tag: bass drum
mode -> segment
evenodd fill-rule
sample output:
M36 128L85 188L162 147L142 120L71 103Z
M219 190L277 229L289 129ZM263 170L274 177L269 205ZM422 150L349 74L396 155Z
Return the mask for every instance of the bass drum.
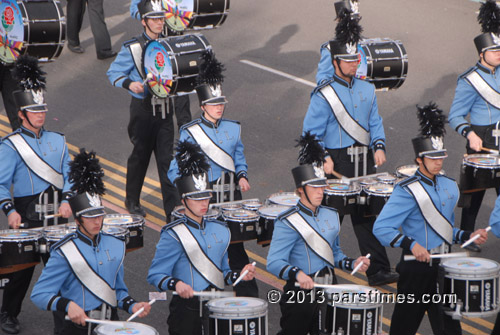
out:
M196 30L201 29L213 29L223 24L227 17L229 9L230 1L228 0L163 0L163 5L167 13L166 16L166 23L169 28L175 31L184 31L188 29L192 29Z
M0 25L0 61L5 64L13 64L19 55L26 54L36 57L42 61L47 61L52 60L58 57L62 51L65 42L66 22L66 18L59 2L55 0L49 1L32 1L28 0L22 1L6 0L2 0L0 7L1 24Z
M199 34L190 34L192 35L175 36L149 41L143 51L143 70L146 75L151 74L152 78L147 80L148 87L152 94L160 98L166 98L170 96L181 95L192 93L195 87L198 74L198 64L202 53L212 47L203 35Z
M408 69L408 59L406 51L403 45L400 41L393 40L386 38L376 38L374 39L367 39L361 40L358 48L360 53L360 61L356 75L357 78L366 80L374 84L377 90L381 90L385 91L399 88L404 82L406 78Z

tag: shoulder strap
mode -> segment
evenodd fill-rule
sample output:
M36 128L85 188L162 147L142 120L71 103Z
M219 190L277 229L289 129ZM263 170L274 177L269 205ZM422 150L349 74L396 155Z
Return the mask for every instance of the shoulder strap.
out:
M224 290L224 278L222 272L205 253L201 248L196 239L184 224L179 224L171 228L176 234L187 255L190 262L201 275L214 286L220 289Z
M445 242L451 245L453 241L453 225L438 211L429 195L419 181L415 181L406 185L415 199L418 205L423 216L427 223Z
M131 52L132 57L136 68L142 78L146 78L142 65L142 59L143 47L146 42L143 36L141 35L135 38L137 42L130 43L128 46Z
M64 183L64 179L61 173L57 172L54 168L47 163L37 154L20 134L16 134L9 137L9 141L13 144L16 150L19 154L29 169L39 177L59 189L63 189Z
M330 264L331 267L334 267L333 251L330 245L316 230L312 228L302 216L297 212L290 215L285 218L299 234L311 250L315 253L325 261Z
M481 77L477 71L473 71L465 76L465 78L485 101L496 108L500 110L500 93L493 88Z
M204 131L199 124L195 124L187 128L187 129L194 139L200 146L202 150L208 157L208 158L221 167L231 172L235 173L235 167L233 158L226 152L214 143L210 138Z
M370 143L370 133L354 120L350 114L348 113L340 99L331 85L327 85L321 89L320 88L320 92L326 100L330 106L334 115L342 129L352 138L358 142L364 145L368 146Z
M117 307L116 291L110 287L108 283L97 274L89 265L78 249L73 240L69 240L59 248L62 252L79 281L95 296L112 307Z

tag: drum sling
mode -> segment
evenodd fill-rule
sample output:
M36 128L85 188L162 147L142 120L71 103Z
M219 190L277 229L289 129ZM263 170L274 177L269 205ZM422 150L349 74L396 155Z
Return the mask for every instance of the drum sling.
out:
M469 73L465 78L477 92L484 100L495 108L500 109L500 93L493 88L475 71Z
M295 213L285 218L290 224L299 234L304 241L311 250L330 265L333 269L334 265L333 251L330 245L315 229L311 227L303 217L299 213Z
M329 85L328 85L319 90L320 92L329 104L333 114L341 127L351 138L365 146L369 146L370 142L370 133L365 129L358 123L357 123L347 111L333 88Z
M108 283L95 272L89 265L72 240L70 240L60 247L60 249L65 257L78 280L95 296L107 304L113 307L117 307L116 291L110 287Z
M205 253L201 248L196 239L184 224L180 224L173 227L172 230L176 233L183 248L191 264L206 280L219 289L224 290L224 280L222 272Z
M202 150L208 157L211 160L219 166L231 172L235 173L235 167L234 162L231 156L213 142L210 138L198 124L196 124L187 128L187 129L194 139L200 146Z
M438 211L429 195L419 181L415 181L407 185L407 186L416 201L423 216L425 220L432 230L438 234L446 243L451 245L453 241L453 225Z
M16 134L9 137L8 139L14 146L16 150L19 154L29 169L40 178L45 181L59 189L63 189L64 185L64 179L61 173L57 172L54 168L47 163L39 156L37 154L20 134Z

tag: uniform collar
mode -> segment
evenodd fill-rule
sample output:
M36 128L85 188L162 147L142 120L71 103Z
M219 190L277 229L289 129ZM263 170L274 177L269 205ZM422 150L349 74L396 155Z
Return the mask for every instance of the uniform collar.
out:
M319 205L314 212L303 204L300 200L299 201L297 204L301 212L305 213L307 215L312 217L317 216L317 215L319 211Z
M151 38L147 35L145 31L143 33L143 37L144 37L146 41L149 41L153 39ZM159 36L159 38L163 38L164 37L163 34L160 33Z
M203 217L201 224L200 224L192 219L185 215L185 223L189 226L196 229L205 229L205 220Z
M101 233L99 233L96 237L96 244L94 245L94 241L87 236L78 229L77 228L76 232L79 239L90 246L94 246L92 247L96 246L100 243Z
M431 179L424 175L420 170L421 169L417 169L415 175L419 176L421 181L430 186L434 186L435 184L435 182ZM436 179L439 176L435 176Z
M489 74L493 74L493 73L490 69L483 65L482 65L480 61L478 61L476 65L478 68L480 70L484 72ZM495 72L497 71L499 67L498 66L495 70Z
M33 138L37 138L37 134L30 130L22 126L20 128L22 133L28 136ZM38 139L39 138L41 138L43 136L44 128L42 127L39 133Z
M201 117L202 123L209 127L218 128L222 120L222 118L218 120L217 120L215 124L207 119L204 115L205 112L202 112Z
M334 73L333 77L334 81L335 81L348 88L351 88L353 85L355 79L354 77L352 78L350 83L345 80L341 78L335 73Z

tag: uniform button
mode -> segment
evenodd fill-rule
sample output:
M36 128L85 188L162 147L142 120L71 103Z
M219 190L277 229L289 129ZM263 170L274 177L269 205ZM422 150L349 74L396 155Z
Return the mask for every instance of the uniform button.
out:
M445 203L443 201L442 206L445 206Z
M44 156L46 156L46 153L43 153Z
M217 129L216 131L217 135L219 132Z
M96 252L99 252L99 249L96 249Z
M208 247L209 250L211 247L211 245L206 246Z
M223 144L223 141L219 141L220 144Z
M204 231L203 230L202 235L205 235L207 233Z
M99 265L102 265L104 263L101 261L100 260Z
M323 229L320 230L323 232L325 232L325 230Z
M357 105L354 105L355 108L357 108Z

